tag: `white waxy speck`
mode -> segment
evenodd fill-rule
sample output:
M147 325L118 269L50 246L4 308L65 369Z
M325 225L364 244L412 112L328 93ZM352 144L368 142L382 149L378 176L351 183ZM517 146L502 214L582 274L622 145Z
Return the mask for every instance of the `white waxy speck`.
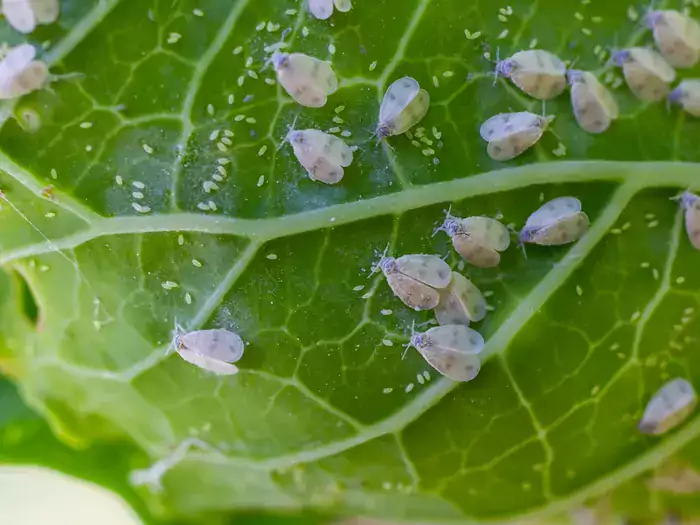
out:
M193 8L193 14L198 17L202 17L204 16L204 12L200 9L199 8L195 8L194 10Z
M295 9L289 9L285 10L285 15L289 16L293 16L297 14L297 10Z
M371 62L369 66L369 71L374 71L376 68L378 64L379 63L375 60L376 61Z
M390 309L383 309L380 311L381 315L388 316L392 314L394 312Z
M659 221L657 220L652 220L654 221L650 221L647 225L648 228L654 228L658 226L659 225Z
M267 150L267 145L263 145L259 150L258 152L258 156L260 157L264 155Z
M358 292L356 291L361 291L366 287L363 285L358 285L352 288L354 289L351 290Z
M245 115L241 114L234 116L234 120L237 122L243 121L246 117Z
M266 258L269 260L277 260L278 258L277 254L271 253L266 256Z
M258 23L258 24L255 29L257 30L255 31L262 31L266 26L266 22L265 21Z
M185 301L188 305L192 304L192 297L190 293L189 292L185 294Z
M203 190L207 193L211 193L213 191L217 191L219 188L219 186L213 182L207 180L202 183Z
M634 322L640 318L641 316L641 312L639 311L635 311L630 318L630 321Z
M200 268L202 267L202 263L198 260L196 259L192 259L191 263L192 261L193 266Z
M416 378L419 384L423 385L424 383L425 385L425 379L420 373L418 374L417 374Z
M229 94L227 100L227 101L229 105L233 105L235 101L235 97L233 94Z
M217 210L217 208L216 204L212 201L211 200L207 203L208 205L210 210L215 211Z
M508 36L509 32L509 30L508 29L504 29L497 37L497 39L501 40L506 38Z
M233 53L234 55L238 55L243 52L243 47L241 46L236 46L238 47L234 48Z
M677 278L675 282L680 285L685 283L686 280L685 277L681 276Z
M54 168L53 167L50 171L50 175L52 179L56 179L58 178L58 174L56 169ZM118 175L117 177L119 177Z
M212 116L213 116L215 112L214 107L212 104L208 104L206 109L208 114Z
M132 206L137 212L145 214L150 212L151 208L148 206L142 205L136 202L131 202Z
M221 177L227 177L228 175L226 168L223 166L217 166L217 170Z
M389 388L384 388L382 391L383 394L389 394L393 392L393 388Z
M336 51L336 48L334 44L332 43L328 45L328 50L331 55L334 55Z
M150 155L154 153L154 149L149 145L147 144L143 144L143 149L146 153Z
M382 342L383 345L386 346L390 347L393 346L393 341L392 341L388 339L383 339Z
M173 281L165 281L161 283L162 288L166 290L169 290L174 289L179 287L179 284Z
M184 236L181 234L179 234L177 240L179 245L182 246L184 245Z
M302 36L307 38L310 33L309 29L305 26L303 27L302 28Z
M220 140L220 142L228 146L231 146L232 144L232 140L228 137L222 137Z
M219 130L215 130L210 133L209 138L210 141L215 141L218 139L220 131Z
M135 188L141 189L145 189L146 188L146 184L141 181L140 181L136 180L138 181L133 181L132 184Z
M580 285L577 285L576 287L576 291L577 295L582 296L583 294L583 290Z
M138 191L134 191L133 193L132 191L132 197L135 199L139 200L144 198L144 194L143 193Z
M248 74L249 77L257 80L259 78L256 72L252 70L248 70L247 74Z
M92 128L93 124L92 122L83 122L80 124L80 128L85 129L87 129Z
M256 124L257 122L257 120L253 117L248 117L247 119L246 117L246 122L250 124Z
M246 76L242 75L238 77L237 81L237 85L240 87L242 87L245 81L245 77Z
M48 219L53 218L57 215L53 212L47 212L45 215L45 217Z
M279 30L281 26L279 23L268 22L266 26L267 32L272 33L273 33Z
M340 133L341 129L342 128L337 127L333 127L328 130L329 133Z
M260 175L257 182L257 187L261 187L264 183L265 181L265 177L264 175Z
M352 132L348 130L345 130L341 132L340 135L345 138L348 138L352 136Z
M178 42L179 42L182 37L181 33L171 32L169 34L166 42L169 44L174 44Z
M414 388L414 383L409 383L405 388L405 393L410 393Z

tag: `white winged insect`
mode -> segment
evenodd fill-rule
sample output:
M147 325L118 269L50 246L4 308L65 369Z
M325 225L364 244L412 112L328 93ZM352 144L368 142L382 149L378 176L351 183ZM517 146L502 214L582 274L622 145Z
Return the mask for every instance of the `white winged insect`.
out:
M344 168L352 164L354 148L347 145L342 139L319 130L308 129L306 130L291 130L286 138L292 146L296 157L305 169L312 180L330 184L336 184L344 177Z
M214 373L218 375L232 375L237 373L238 369L233 363L240 360L244 352L244 343L238 335L230 331L223 329L200 330L186 333L179 330L174 340L176 352L186 361L200 368Z
M37 50L30 44L22 44L11 49L0 62L0 100L12 99L20 97L43 87L48 82L49 74L47 65L43 62L35 59Z
M423 119L429 109L430 97L426 90L422 89L416 80L410 77L404 77L392 83L387 90L380 107L379 122L375 133L380 140L390 136L403 134Z
M352 4L351 0L307 0L308 9L316 19L325 20L332 15L334 8L341 12L349 12L352 8Z
M680 82L678 86L668 94L668 101L675 103L680 104L684 111L696 117L700 117L700 79L688 79Z
M566 87L566 64L555 55L547 51L539 49L531 49L518 52L508 58L497 62L496 73L511 79L514 84L527 94L539 100L549 100L561 94Z
M54 23L58 18L60 11L59 0L2 0L0 7L9 24L16 30L25 34L33 32L37 25L42 25Z
M435 308L435 314L439 325L462 325L469 326L470 322L478 322L486 316L486 301L480 290L468 279L457 272L453 272L451 282L447 288L439 291L440 295L440 302Z
M612 94L597 78L593 73L579 70L568 70L567 75L571 91L571 101L575 118L579 125L584 131L595 134L604 132L608 129L612 120L619 118L619 108Z
M646 17L646 23L652 30L655 41L662 55L671 66L679 68L689 68L694 67L700 57L700 24L691 17L675 10L656 10L650 12Z
M635 96L640 100L652 102L661 100L670 92L670 85L676 78L675 70L667 63L661 55L650 49L639 47L635 47L615 52L612 57L613 62L621 67L628 86Z
M554 118L554 116L543 117L529 112L517 112L500 114L493 116L483 123L480 129L480 134L483 139L488 142L487 153L493 159L499 161L505 161L516 157L538 142Z
M698 195L685 191L680 198L682 208L685 210L685 224L688 237L691 243L696 249L700 250L700 198Z
M573 197L559 197L546 203L530 215L519 235L520 242L549 246L566 244L578 240L588 229L590 222L588 216L582 210L581 202Z
M681 424L693 411L697 403L697 396L692 385L686 379L676 378L666 383L656 392L647 405L642 418L638 425L639 431L644 434L655 435L661 435Z
M504 251L510 246L510 234L508 230L503 224L496 220L488 217L478 216L463 218L453 216L447 210L445 221L436 231L445 231L451 238L453 246L458 253L468 262L475 266L482 268L489 268L497 266L500 262L500 252Z
M443 375L455 381L467 382L472 380L479 374L481 363L478 355L484 348L484 339L478 332L464 325L447 325L432 328L425 332L412 334L409 345L415 348L431 366Z
M429 310L435 308L438 304L440 299L439 290L447 288L452 278L452 271L448 264L437 256L421 254L412 254L394 258L383 255L376 268L380 269L385 276L390 287L396 296L407 306L415 310Z
M327 101L327 96L338 90L338 79L330 63L301 53L287 53L276 51L271 59L275 69L279 83L296 102L303 106L315 108L323 107Z

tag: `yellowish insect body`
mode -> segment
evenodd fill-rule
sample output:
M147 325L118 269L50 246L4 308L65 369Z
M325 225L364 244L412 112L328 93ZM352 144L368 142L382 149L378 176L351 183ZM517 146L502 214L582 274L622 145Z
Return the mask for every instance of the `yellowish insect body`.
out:
M550 100L563 92L566 86L566 66L557 56L547 51L539 49L530 49L518 52L508 58L498 62L496 69L498 73L512 80L523 92L539 100Z
M410 77L403 77L390 85L382 101L376 135L381 139L391 136L403 134L422 120L428 110L430 102L429 94L421 88L416 80Z
M629 88L637 98L643 101L653 102L661 100L670 92L670 84L677 78L674 70L659 53L646 48L634 47L616 52L613 56L614 62L623 69L623 73Z
M678 86L668 95L669 101L680 104L684 111L696 117L700 117L700 79L687 79L680 82Z
M608 129L612 121L619 117L619 108L612 94L597 78L594 74L586 71L568 70L567 75L571 88L571 101L575 117L579 126L587 132L595 134L604 132Z
M457 272L453 272L451 281L448 287L440 291L440 302L435 308L436 317L440 325L462 325L469 326L470 322L479 322L486 316L486 301L480 290L468 279Z

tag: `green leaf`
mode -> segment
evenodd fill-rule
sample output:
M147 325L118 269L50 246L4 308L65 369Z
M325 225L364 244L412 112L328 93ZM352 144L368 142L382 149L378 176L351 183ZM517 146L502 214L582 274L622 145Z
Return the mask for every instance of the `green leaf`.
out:
M38 29L29 41L46 44L45 56L55 73L82 73L7 105L0 135L0 186L15 209L3 202L0 259L8 273L8 292L2 305L3 363L27 399L65 440L85 446L116 440L137 444L163 471L161 492L141 489L153 506L177 517L261 508L403 519L476 521L551 517L614 492L621 513L642 508L639 478L698 442L699 417L664 437L642 437L635 427L651 394L671 376L700 379L697 309L700 305L698 255L685 236L680 209L670 198L698 181L698 122L677 110L636 101L622 84L614 90L623 114L607 133L594 137L577 128L566 94L547 104L554 126L531 151L506 164L490 160L478 132L481 122L499 112L541 109L506 80L493 83L491 58L536 45L618 84L599 49L652 42L627 2L515 2L504 23L493 3L455 0L358 0L353 10L324 22L311 19L301 2L289 0L63 0L60 23ZM593 222L587 236L571 246L507 250L498 269L464 271L488 296L491 312L477 327L487 340L482 371L475 381L460 385L438 376L414 350L401 357L412 324L431 317L406 310L379 275L368 276L377 252L445 254L455 269L460 263L445 235L431 235L448 207L457 215L498 214L517 227L544 201L564 194L579 197ZM290 48L332 61L342 86L323 109L299 108L276 84L264 48L277 42L287 28ZM310 181L282 138L296 118L296 128L342 129L359 148L340 185L328 186ZM176 321L188 329L219 326L237 331L248 344L237 377L216 378L167 352ZM404 135L378 147L371 136L386 85L403 75L412 75L431 93L431 109L421 125L429 142L417 148ZM659 510L695 514L696 507L682 498L660 503ZM202 186L224 166L226 174L211 194ZM207 446L183 446L193 436Z

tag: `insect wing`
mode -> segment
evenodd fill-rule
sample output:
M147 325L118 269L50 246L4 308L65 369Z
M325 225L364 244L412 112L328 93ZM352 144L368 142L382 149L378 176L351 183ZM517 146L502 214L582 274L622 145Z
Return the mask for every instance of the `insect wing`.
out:
M548 100L560 94L566 88L566 66L558 57L544 50L527 50L515 54L511 59L516 66L515 70L510 76L512 80L522 91L535 98L542 100Z
M391 125L416 97L420 91L420 87L417 81L410 77L404 77L397 80L390 85L386 92L381 105L379 117L380 125Z
M638 426L639 430L644 434L657 435L663 434L682 423L694 409L697 403L697 397L692 385L684 379L674 379L665 384L651 399L645 409L643 417Z
M434 288L442 289L447 287L451 281L452 273L451 269L447 263L438 257L432 255L416 254L402 256L395 261L396 267L399 272L419 282Z
M427 113L430 103L430 97L426 90L421 89L416 96L400 114L395 120L391 128L393 135L399 135L404 133L421 121Z
M677 11L671 10L651 12L650 17L654 21L653 26L654 38L664 59L672 66L682 68L689 68L694 66L698 60L700 48L700 25L693 19Z
M487 149L487 153L493 160L502 161L509 160L518 156L538 142L544 131L539 127L533 127L528 129L516 132L502 138L489 142Z
M700 250L700 197L685 191L682 198L683 206L685 210L685 222L687 235L691 243L696 249Z
M601 133L609 128L611 121L619 116L619 108L612 94L598 80L594 75L588 72L582 72L581 80L573 83L571 89L571 101L575 117L580 127L590 133Z
M208 357L197 353L185 348L177 350L182 359L200 368L219 375L233 375L237 373L238 369L235 365Z
M700 80L694 79L682 81L669 96L670 99L681 104L682 107L685 111L694 116L700 116Z
M582 205L578 198L570 197L560 197L549 201L540 207L540 208L530 215L526 222L525 227L532 229L538 229L549 225L563 218L574 214L582 210Z
M55 22L58 18L60 11L60 7L59 0L29 0L36 19L40 24L49 24Z
M22 33L27 34L33 32L37 24L37 20L29 0L2 0L2 13L5 17L10 25L16 30Z
M440 299L439 292L427 285L399 272L393 272L386 275L387 281L394 294L407 306L415 310L430 310L434 308L438 305Z
M491 268L497 266L500 262L500 254L495 250L487 246L476 241L468 235L459 233L452 236L452 244L456 251L467 261L476 267L485 268Z
M334 164L325 157L318 157L314 163L310 167L305 166L310 178L315 181L319 181L328 184L336 184L344 177L344 170L340 165Z
M468 279L459 273L453 272L452 279L449 286L444 290L440 290L440 302L435 309L436 317L440 325L462 325L469 326L470 321L477 322L483 319L486 314L486 301L480 290Z
M494 250L503 251L509 247L510 243L510 235L508 230L503 224L496 220L488 217L475 216L466 218L461 221L461 230L477 242Z
M351 10L352 8L352 4L351 0L334 0L335 7L338 11L343 12L347 12Z
M480 129L480 135L484 140L489 142L505 138L514 133L539 126L540 118L539 116L529 112L518 112L514 113L507 113L495 115L483 123Z
M292 53L285 59L283 67L277 69L278 79L287 92L295 101L304 106L317 108L325 105L327 101L327 95L336 91L338 85L336 76L329 63L301 53Z
M333 0L307 0L308 9L315 18L322 20L329 19L333 12Z
M578 240L588 229L590 222L588 216L583 212L578 212L573 215L558 220L553 223L534 232L531 242L540 245L550 246L567 244Z
M202 330L186 333L179 336L179 347L183 347L197 354L220 361L229 362L237 362L242 357L244 350L244 344L240 337L236 334L230 331L222 329L213 329L211 330Z
M478 356L472 353L464 352L459 352L452 349L433 344L429 346L417 348L425 360L436 370L449 379L460 382L467 382L473 380L479 373L481 364Z

